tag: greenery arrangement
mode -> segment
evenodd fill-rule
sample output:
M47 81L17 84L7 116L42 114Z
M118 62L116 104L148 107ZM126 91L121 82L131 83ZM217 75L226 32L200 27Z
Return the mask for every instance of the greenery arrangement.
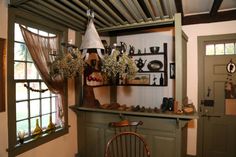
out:
M137 72L137 68L135 63L129 55L125 52L121 54L120 51L114 49L110 55L105 55L103 59L101 61L101 71L106 80L107 79L108 79L116 77L119 74L120 77L124 77L128 79L134 78Z
M104 78L104 79L108 80L114 78L119 75L120 78L124 79L131 79L135 76L137 72L137 68L135 63L133 59L126 53L125 52L121 54L119 50L114 49L110 55L106 54L101 61L101 72ZM85 62L81 52L77 49L74 49L74 50L59 56L55 58L51 65L50 74L51 76L55 77L58 75L60 75L67 78L71 78L83 73L84 67L86 66L86 62Z
M63 76L67 78L71 78L77 76L78 74L82 74L85 65L86 65L81 53L78 49L73 49L75 50L66 53L57 57L56 58L52 63L50 71L51 76L55 77L58 75L59 75Z

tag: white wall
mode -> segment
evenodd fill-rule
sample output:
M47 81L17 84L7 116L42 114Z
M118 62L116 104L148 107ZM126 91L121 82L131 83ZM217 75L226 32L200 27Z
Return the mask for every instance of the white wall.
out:
M225 34L236 33L236 20L233 21L223 22L212 23L206 24L191 25L187 25L182 27L183 31L187 34L188 38L189 38L187 46L187 55L188 53L187 60L188 60L187 65L188 70L187 71L187 93L188 97L192 100L195 106L198 107L198 52L197 37L200 36L212 35ZM197 125L197 121L191 122L191 126L189 126L188 133L188 151L187 149L188 154L190 154L195 155L196 153Z
M134 105L134 106L138 105L152 108L156 107L160 108L162 101L162 97L173 97L173 80L169 79L169 73L168 74L168 86L164 87L159 87L151 86L153 87L143 86L138 86L118 87L118 92L117 99L118 103L122 104L126 104L128 106ZM169 64L171 62L173 62L173 29L158 29L153 32L121 36L117 37L118 46L121 42L125 42L127 45L127 53L130 49L130 45L135 47L135 53L137 53L139 48L141 51L141 53L144 53L144 49L146 49L146 53L150 53L150 47L155 46L159 46L160 48L159 52L163 52L163 43L167 43L167 56L168 60L167 67L167 72L169 72ZM133 57L135 61L141 58L145 61L146 60L145 66L143 68L144 71L147 71L147 65L150 61L155 60L159 60L163 63L164 56L162 55L143 56L142 57L138 56ZM154 83L153 82L153 78L156 77L157 79L156 84L159 84L160 73L147 73L151 75L150 76L150 84Z
M73 111L69 109L69 114L68 112L69 118L69 125L71 126L69 129L69 134L67 134L54 140L40 146L36 148L19 155L19 157L47 157L51 156L66 157L74 157L77 152L77 130L76 115ZM6 151L8 147L8 132L7 127L8 129L7 120L7 111L5 112L1 112L0 115L0 157L7 157L8 155ZM7 22L8 24L7 17L7 0L0 0L0 38L7 38ZM74 99L75 101L74 86L74 81L69 79L68 84L68 96L69 94L68 103L69 105L73 105L75 104ZM69 39L73 39L74 35L73 31L69 31Z

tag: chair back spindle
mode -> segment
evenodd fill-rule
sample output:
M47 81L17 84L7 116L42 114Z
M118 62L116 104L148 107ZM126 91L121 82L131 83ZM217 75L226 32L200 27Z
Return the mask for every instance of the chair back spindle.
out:
M105 157L150 157L150 153L147 144L142 136L134 132L122 132L117 134L108 141L105 152Z

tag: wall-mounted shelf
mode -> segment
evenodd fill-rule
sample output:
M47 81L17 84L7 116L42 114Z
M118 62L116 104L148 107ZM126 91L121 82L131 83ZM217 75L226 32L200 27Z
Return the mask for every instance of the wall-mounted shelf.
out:
M133 80L128 81L127 85L140 86L157 86L159 87L164 86L168 86L168 81L167 58L167 43L163 43L163 52L156 51L155 53L151 52L145 53L141 53L131 54L132 57L135 58L136 63L138 68L139 68L137 75ZM161 59L158 58L158 56L161 56ZM150 58L151 55L151 60Z

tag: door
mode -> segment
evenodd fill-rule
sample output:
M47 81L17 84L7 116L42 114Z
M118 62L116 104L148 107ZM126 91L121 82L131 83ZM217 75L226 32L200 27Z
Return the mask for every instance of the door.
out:
M199 110L200 114L198 134L199 138L197 139L201 142L198 142L198 149L201 149L199 156L204 157L236 157L236 90L236 73L230 72L232 71L227 72L226 65L232 60L235 64L236 62L235 45L234 48L234 55L224 55L226 54L218 55L215 54L211 55L206 55L205 48L202 48L202 53L199 58L203 60L198 63L202 63L199 67L199 84L200 88L199 95L199 100L200 104ZM227 90L231 94L226 94L226 82L235 84L231 88ZM201 46L205 47L205 43Z

